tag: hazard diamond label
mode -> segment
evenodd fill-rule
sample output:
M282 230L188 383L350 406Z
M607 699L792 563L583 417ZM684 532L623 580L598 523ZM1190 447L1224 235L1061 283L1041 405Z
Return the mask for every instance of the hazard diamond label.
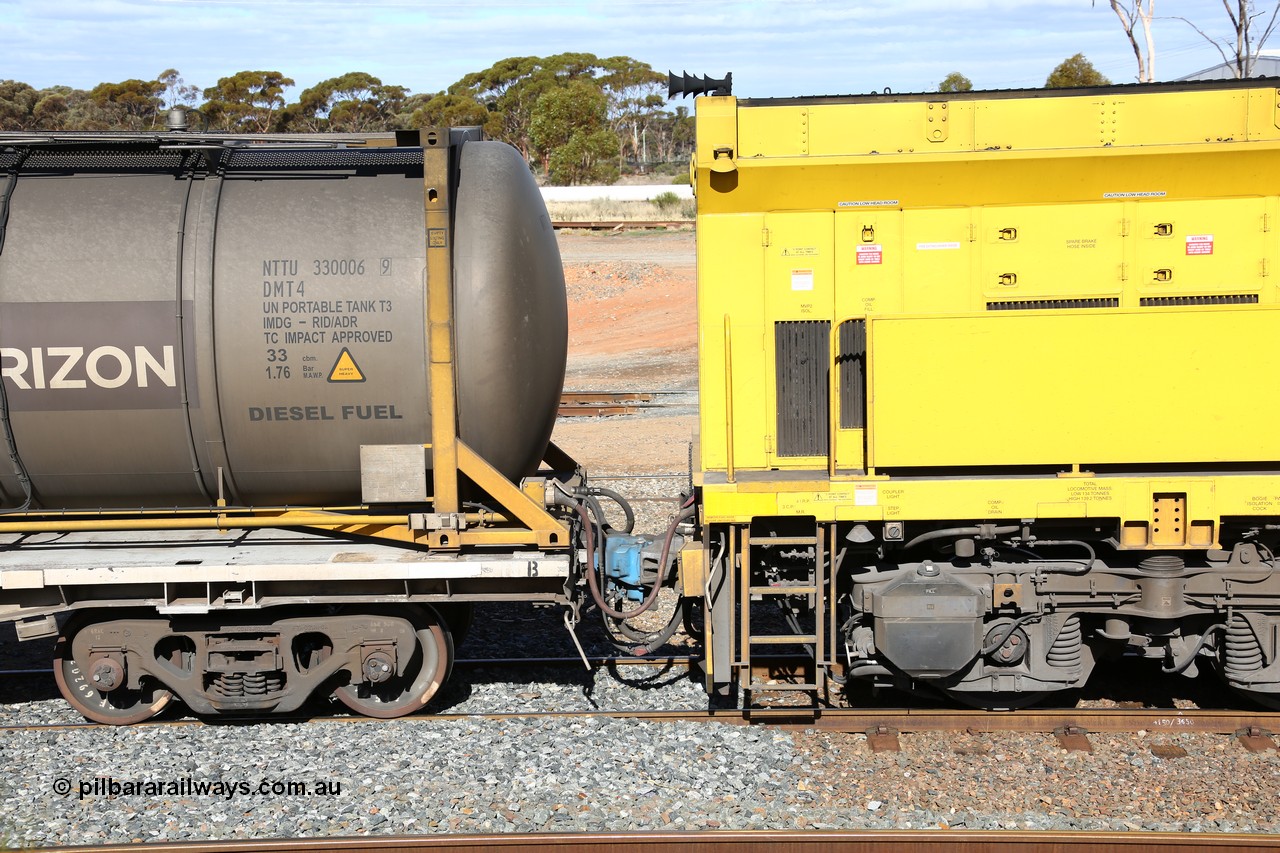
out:
M344 347L329 373L327 382L365 382L365 377L348 348Z

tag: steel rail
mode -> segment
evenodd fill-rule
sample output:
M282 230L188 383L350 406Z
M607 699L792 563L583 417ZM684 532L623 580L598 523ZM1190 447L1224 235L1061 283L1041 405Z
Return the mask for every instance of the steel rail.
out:
M594 474L590 475L590 481L648 480L653 479L687 479L689 475L688 470L679 472L659 473L627 473L602 475Z
M677 228L693 228L695 223L693 219L682 219L680 220L598 220L580 221L552 220L552 228L558 230L582 230L603 231L672 229Z
M1275 849L1277 839L1267 835L1135 832L937 830L927 830L647 832L443 835L175 842L147 845L147 849L172 853L319 853L325 851L388 853L418 853L425 850L482 851L497 849L544 849L564 853L773 853L922 853L1148 853L1226 853L1230 851ZM75 851L79 853L116 853L137 849L137 845L121 844L44 849Z
M974 710L887 708L825 708L806 705L767 708L676 710L640 709L597 709L566 711L527 711L476 713L432 713L385 719L357 716L284 716L266 719L273 723L338 722L379 724L396 721L421 725L474 720L539 720L559 718L629 719L656 722L725 723L735 725L763 725L789 730L810 730L842 733L963 732L972 734L1011 733L1126 734L1145 731L1269 738L1272 733L1280 732L1280 712L1219 710L1123 709L1074 709L995 712ZM76 730L98 728L117 729L110 725L85 722L0 726L0 732ZM158 719L137 724L143 726L219 725L235 718L204 718Z
M475 669L487 667L499 668L512 667L568 667L579 669L582 664L582 657L519 657L495 659L475 658L457 658L452 665L456 668ZM688 667L701 657L690 655L668 655L649 657L597 656L588 656L587 661L594 668L605 668L625 666L659 668L677 666ZM12 678L53 677L53 670L48 668L0 669L0 678Z
M564 391L561 396L557 414L562 417L603 416L633 414L645 409L664 408L672 404L663 398L679 396L692 396L693 392L679 391Z
M473 719L499 719L589 716L667 721L763 724L789 728L851 733L867 732L1074 733L1129 733L1141 731L1268 737L1280 733L1280 711L1224 709L1199 709L1111 707L1036 708L999 711L930 707L828 707L806 703L802 705L779 705L729 709L541 711L465 714L440 713L397 718L422 722ZM693 671L699 659L698 655L668 654L651 657L616 655L594 656L587 658L593 669L645 668ZM580 667L580 657L459 658L454 666L470 669L521 667ZM751 669L761 677L782 680L800 676L806 660L793 654L759 658ZM266 714L264 721L293 722L316 719L366 721L364 717L290 715L276 719ZM52 670L37 669L0 670L0 677L29 677L52 676ZM0 731L53 728L83 728L88 723L35 726L0 726ZM156 720L148 725L201 722L190 717L177 720Z

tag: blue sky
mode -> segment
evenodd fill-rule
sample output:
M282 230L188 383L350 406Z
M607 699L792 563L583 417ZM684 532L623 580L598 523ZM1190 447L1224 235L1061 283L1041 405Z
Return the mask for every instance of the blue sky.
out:
M366 71L415 92L433 92L504 57L577 51L634 57L661 71L734 75L734 94L755 97L931 90L950 71L964 72L979 89L1039 86L1057 62L1080 51L1115 82L1133 82L1137 63L1107 0L878 0L874 2L823 0L594 0L193 0L0 0L0 79L16 79L40 88L57 84L88 88L100 82L154 77L167 68L178 68L188 83L207 88L219 78L244 69L280 71L296 81L291 100L305 87L348 71ZM1169 79L1219 63L1218 53L1175 15L1187 17L1214 36L1228 36L1228 20L1218 0L1156 0L1156 70L1158 79Z

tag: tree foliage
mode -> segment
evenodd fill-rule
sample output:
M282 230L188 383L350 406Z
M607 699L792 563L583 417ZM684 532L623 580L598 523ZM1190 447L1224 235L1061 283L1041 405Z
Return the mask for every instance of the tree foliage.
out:
M539 98L549 90L563 86L579 78L594 78L597 60L594 55L582 53L566 53L548 57L512 57L500 61L484 71L468 74L448 89L449 94L470 97L492 115L485 127L493 137L513 145L527 158L531 157L530 134L535 106Z
M403 86L384 85L380 79L363 72L350 72L339 77L331 78L303 91L297 104L286 107L281 119L282 129L317 131L360 132L385 129L399 113L409 93Z
M643 162L647 159L648 134L661 120L665 100L660 94L663 78L647 64L622 55L603 59L588 53L563 53L548 57L514 57L502 60L484 71L468 74L426 106L422 120L449 110L478 118L483 110L485 130L490 136L513 145L530 160L535 160L531 128L541 98L550 92L583 83L604 96L606 123L618 138L617 156ZM550 173L549 159L543 158L544 171Z
M38 92L28 84L11 80L2 80L0 84L0 129L13 130L33 129L33 113L40 96Z
M501 129L500 116L490 111L470 94L461 94L446 92L439 92L413 109L409 117L409 125L416 128L454 126L479 126L484 128L486 134L492 138L497 138Z
M973 85L970 79L957 71L949 74L942 80L938 87L938 92L943 93L965 92L972 91Z
M106 130L133 127L124 117L123 110L108 101L98 102L87 91L58 86L37 90L25 83L9 80L0 81L0 130Z
M1078 53L1066 59L1052 70L1045 83L1045 88L1066 88L1110 85L1111 81L1099 72L1082 53Z
M294 85L294 81L277 71L241 71L231 76L220 78L215 86L206 88L203 93L206 101L201 110L212 129L236 132L268 132L274 128L275 119L286 103L283 94L284 89Z
M649 159L648 146L649 134L660 124L667 98L663 93L666 77L655 72L649 65L627 57L611 57L600 62L606 73L600 79L600 87L607 99L607 114L611 125L619 139L618 154L620 168L625 157L644 164Z
M647 64L625 56L601 58L589 53L564 53L546 57L513 57L467 75L444 91L412 94L403 86L387 84L367 72L352 71L305 88L293 102L285 97L295 81L278 71L239 71L204 89L187 83L177 69L165 69L152 80L138 79L102 83L87 91L61 86L38 90L20 81L0 80L0 130L147 130L164 126L163 111L179 106L200 109L207 130L239 133L336 131L362 133L433 126L481 126L488 137L513 144L545 179L557 183L612 180L623 169L686 163L694 142L694 122L687 105L668 111L662 89L663 78Z
M165 90L165 84L157 80L145 81L138 79L131 79L118 83L102 83L89 92L89 96L101 109L113 126L134 130L154 128L164 103L160 96Z
M199 87L187 84L178 70L171 68L164 71L157 77L157 81L164 85L164 92L163 99L165 108L169 109L179 106L194 107L202 93Z
M613 160L619 148L618 137L607 126L608 99L598 88L583 80L576 80L566 86L547 89L538 99L532 112L529 139L535 153L552 183L563 185L587 183L611 183L619 175Z

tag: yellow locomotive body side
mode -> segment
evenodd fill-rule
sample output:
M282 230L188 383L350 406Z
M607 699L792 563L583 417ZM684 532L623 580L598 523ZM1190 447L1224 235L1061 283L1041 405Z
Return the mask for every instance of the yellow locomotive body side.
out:
M783 688L752 677L752 652L782 644L810 652L809 675L782 687L818 693L839 673L914 692L922 684L979 707L1010 707L1084 684L1098 658L1157 659L1165 672L1193 675L1198 659L1219 671L1230 688L1280 708L1280 429L1280 402L1270 385L1280 369L1280 88L1257 80L1090 89L743 101L726 95L698 99L693 181L697 197L701 540L683 554L683 589L706 604L708 686L725 692L735 680L746 693Z
M1223 517L1276 515L1280 509L1280 403L1259 380L1278 374L1280 214L1280 92L1257 86L1145 92L1135 87L1077 94L977 93L964 99L888 97L754 102L716 96L698 101L697 200L702 485L705 521L742 523L759 516L811 515L819 521L1093 518L1113 520L1128 547L1200 547L1215 544ZM1158 517L1178 500L1178 522Z

